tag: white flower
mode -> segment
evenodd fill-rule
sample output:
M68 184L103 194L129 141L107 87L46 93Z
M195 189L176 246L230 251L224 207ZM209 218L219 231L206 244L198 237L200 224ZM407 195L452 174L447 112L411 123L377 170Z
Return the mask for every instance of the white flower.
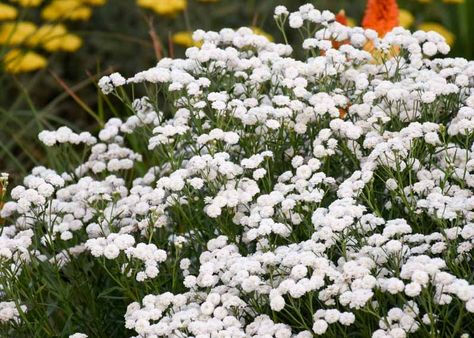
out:
M353 313L347 312L342 312L344 313L340 313L339 320L339 322L343 325L348 326L354 323L355 321L355 316Z
M405 287L404 283L399 279L394 277L389 279L386 282L386 289L392 294L396 294L403 291Z
M47 146L52 146L56 144L57 140L55 134L44 130L45 131L41 131L38 136L39 140Z
M288 15L289 13L286 7L281 5L275 8L274 13L275 16Z
M258 168L260 169L255 170L253 174L253 176L254 180L258 180L262 178L266 175L266 170L262 168Z
M209 217L214 218L218 217L221 213L221 208L216 205L212 204L207 207L206 212Z
M470 313L474 313L474 298L472 299L471 299L467 302L466 303L466 310L470 312Z
M328 323L324 320L323 320L320 319L315 321L312 328L314 333L317 335L321 335L325 333L326 332L328 327Z
M69 338L88 338L88 335L81 333L75 333L71 335L69 335Z
M283 297L281 295L273 293L275 294L271 295L273 294L270 294L270 306L273 311L277 311L277 312L281 311L284 307L285 305L285 301Z
M335 323L340 320L340 312L336 309L331 309L327 310L324 317L325 321L329 324L331 324Z
M295 28L295 29L299 28L303 26L303 20L300 14L296 12L294 12L290 14L289 19L289 24L291 28Z
M432 56L436 54L438 50L436 44L432 42L427 42L423 44L423 53L429 56Z
M434 102L436 99L436 94L430 91L426 91L421 95L421 99L423 103L427 103L428 104Z
M417 283L413 282L411 283L410 283L405 286L405 294L410 297L414 297L418 296L421 292L421 285Z
M113 259L117 258L120 252L119 248L114 244L108 244L104 249L104 256L109 259Z

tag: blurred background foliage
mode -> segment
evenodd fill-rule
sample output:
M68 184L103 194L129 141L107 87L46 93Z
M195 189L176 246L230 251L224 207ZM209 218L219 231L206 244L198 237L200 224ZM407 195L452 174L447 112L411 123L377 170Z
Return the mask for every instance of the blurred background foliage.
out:
M282 41L277 28L273 21L273 8L278 5L286 5L290 11L305 3L311 2L319 9L329 9L336 13L344 9L350 25L360 25L366 5L366 0L117 0L0 0L0 172L9 172L15 184L32 166L47 164L55 167L56 156L46 153L37 140L39 130L55 128L60 125L69 125L72 129L94 131L110 117L126 113L115 110L113 102L99 93L95 84L102 75L114 71L129 75L153 65L162 57L182 57L186 47L192 45L191 32L196 29L218 30L224 27L236 28L247 26L275 41ZM451 56L460 56L470 59L474 59L474 0L399 0L400 25L413 30L419 29L439 31L452 47Z

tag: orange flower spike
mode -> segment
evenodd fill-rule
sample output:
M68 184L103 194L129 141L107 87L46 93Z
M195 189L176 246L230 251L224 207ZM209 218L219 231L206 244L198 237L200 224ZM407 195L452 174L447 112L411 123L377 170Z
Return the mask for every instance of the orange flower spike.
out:
M342 8L336 15L335 18L336 21L341 24L347 26L348 24L348 20L346 16L345 12Z
M362 26L367 29L372 29L376 31L382 37L389 32L395 27L399 26L399 12L398 5L396 0L368 0L366 9L364 17L362 21Z
M338 22L342 25L347 26L347 20L346 11L342 9L336 14L336 21Z

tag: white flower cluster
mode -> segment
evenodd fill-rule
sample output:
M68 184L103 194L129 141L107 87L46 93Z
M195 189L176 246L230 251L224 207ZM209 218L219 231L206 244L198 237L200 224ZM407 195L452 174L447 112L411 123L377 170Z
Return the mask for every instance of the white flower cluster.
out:
M12 259L15 261L28 260L29 258L29 248L32 243L32 238L34 234L32 230L17 231L12 227L4 228L3 232L0 236L0 262L3 260L8 261Z
M54 131L50 131L44 130L39 133L38 137L41 142L47 146L52 146L57 144L61 144L70 143L76 145L82 143L89 145L95 144L98 140L88 132L82 132L79 134L73 132L70 128L64 126Z
M134 237L128 234L122 234L112 233L106 238L102 237L89 239L85 245L94 257L99 257L103 256L110 260L115 260L123 251L126 255L128 260L135 259L141 261L145 266L144 271L139 271L136 275L136 281L143 281L149 278L156 278L159 272L158 264L165 261L167 257L166 252L157 248L155 244L138 243L134 248L135 241ZM123 270L126 270L128 263L125 263ZM132 274L130 269L129 271L128 275Z
M429 59L450 49L436 32L414 32L398 28L381 38L374 31L342 26L329 11L319 11L309 4L290 14L282 5L274 11L279 25L287 19L292 28L310 27L315 33L303 42L303 49L311 56L301 61L291 57L294 47L270 42L245 28L215 32L195 31L195 40L203 40L203 46L188 48L185 59L161 59L158 64L127 79L116 73L101 79L99 85L106 94L125 84L143 84L159 95L135 99L131 106L135 114L125 120L112 118L98 134L99 144L87 134L82 141L63 129L40 136L45 144L84 142L91 146L89 157L72 171L60 174L39 167L11 192L12 201L6 203L0 215L9 222L0 238L0 259L20 263L18 256L37 257L52 264L65 264L76 255L89 255L101 262L116 279L136 286L134 300L125 311L125 326L141 337L246 337L307 338L315 335L348 336L354 332L375 337L405 337L411 334L456 336L473 328L467 316L474 314L473 255L474 239L474 63L459 58ZM442 321L459 320L457 326L445 325Z
M16 305L14 301L6 302L2 301L1 303L0 301L0 324L4 324L10 321L17 322L19 322L20 318L20 313ZM21 305L21 310L19 310L25 313L27 309L25 305Z
M99 87L104 93L108 94L112 92L117 87L124 85L126 82L124 77L118 73L113 73L113 74L101 78L98 83Z

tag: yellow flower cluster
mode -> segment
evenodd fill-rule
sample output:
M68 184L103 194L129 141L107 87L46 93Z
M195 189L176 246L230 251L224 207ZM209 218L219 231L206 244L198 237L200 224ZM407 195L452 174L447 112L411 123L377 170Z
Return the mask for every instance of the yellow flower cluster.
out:
M38 26L34 22L24 21L12 21L18 18L20 9L12 5L6 4L0 4L0 21L4 21L0 26L0 44L12 48L4 54L0 56L0 60L5 70L11 73L34 71L46 66L47 62L44 56L31 50L39 47L50 53L59 52L74 52L80 48L82 44L81 38L75 34L70 33L61 22L65 20L88 20L92 14L92 6L104 5L107 0L52 0L47 3L43 0L10 0L10 2L15 3L21 7L37 7L43 5L40 9L41 18L46 22Z
M18 12L16 8L10 5L6 4L1 4L0 2L0 20L12 20L16 18L18 14Z
M91 6L96 6L103 5L106 0L54 0L43 9L41 14L43 19L50 21L65 20L88 20L92 14L92 10Z
M176 14L181 11L184 11L187 7L187 0L137 0L137 5L143 8L149 9L160 15L166 15L171 16Z
M443 0L443 3L452 4L461 4L465 2L465 0ZM431 0L418 0L418 2L423 3L430 3L433 1Z
M28 22L9 22L1 25L0 28L0 43L3 44L14 45L18 45L23 43L31 36L32 36L37 29L37 27L34 23Z
M38 28L38 30L30 37L29 42L34 46L41 45L44 49L50 52L61 51L69 52L73 52L80 48L82 44L82 40L77 35L69 33L64 25L60 24L47 24Z
M9 22L0 26L0 44L9 45L24 45L31 48L41 47L50 52L63 51L73 52L80 48L82 42L80 38L76 35L68 32L65 26L61 24L45 24L39 27L30 22Z
M137 5L143 8L149 9L160 15L169 16L173 16L182 11L186 10L187 6L187 0L137 0ZM215 3L220 0L197 0L198 2L205 3Z
M401 26L408 29L409 28L412 26L415 20L415 18L412 13L407 10L403 9L400 9L399 12L399 22L400 26Z
M9 0L14 3L18 3L21 7L36 7L40 5L43 1L44 0Z
M3 60L4 66L6 71L10 73L18 73L34 71L38 70L45 67L47 63L46 59L42 56L32 51L24 51L20 49L15 48L10 50L3 56Z

